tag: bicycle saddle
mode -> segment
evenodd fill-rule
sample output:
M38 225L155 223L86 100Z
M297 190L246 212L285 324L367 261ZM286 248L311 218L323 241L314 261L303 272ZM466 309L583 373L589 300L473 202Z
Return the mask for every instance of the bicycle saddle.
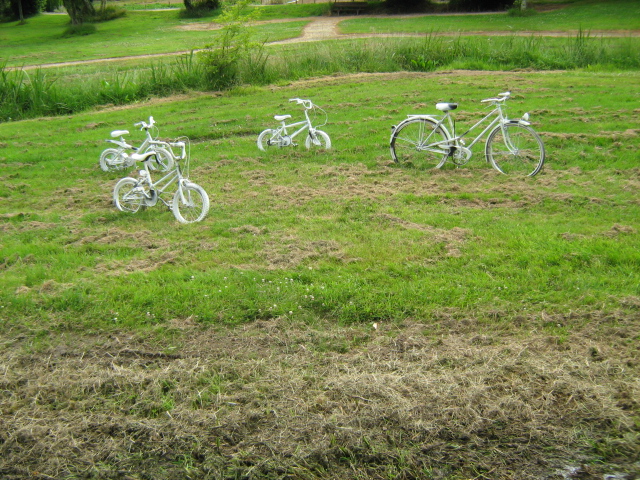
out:
M128 134L129 134L129 131L127 130L117 130L111 132L111 136L114 138Z
M437 103L436 105L436 109L437 109L444 112L444 111L448 111L455 110L458 106L458 104L454 103Z
M291 118L291 115L277 115L273 118L277 121L283 121L287 119Z
M148 161L151 157L156 155L156 153L152 151L151 151L141 154L133 153L129 155L129 158L133 159L135 161L140 161L145 162L143 161Z

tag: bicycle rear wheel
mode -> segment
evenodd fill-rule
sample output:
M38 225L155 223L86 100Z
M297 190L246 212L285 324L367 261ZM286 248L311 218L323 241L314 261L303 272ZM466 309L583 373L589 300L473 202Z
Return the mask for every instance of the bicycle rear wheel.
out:
M137 212L144 203L145 197L144 193L141 188L138 187L138 183L134 178L126 177L117 182L114 188L113 197L114 203L117 209L124 212L133 213Z
M487 159L496 170L505 174L528 176L535 176L542 168L545 158L545 151L543 143L538 134L529 126L514 122L502 126L498 125L488 136L485 151Z
M176 219L181 223L187 224L200 221L207 215L209 208L209 199L207 194L203 188L196 184L188 182L184 184L175 192L173 200L172 211Z
M174 167L174 159L173 154L164 148L158 147L154 147L148 151L154 151L155 155L151 158L149 163L149 167L155 170L158 170L162 172L166 172L170 170Z
M282 147L282 138L279 134L277 130L267 129L259 134L257 141L257 145L260 150L266 152L269 147Z
M448 147L449 136L445 130L433 120L424 118L415 118L403 122L395 129L390 142L390 149L393 160L397 163L410 165L419 168L441 168L448 158Z
M100 166L103 171L111 171L122 170L130 166L124 154L124 149L106 148L101 154L99 161Z

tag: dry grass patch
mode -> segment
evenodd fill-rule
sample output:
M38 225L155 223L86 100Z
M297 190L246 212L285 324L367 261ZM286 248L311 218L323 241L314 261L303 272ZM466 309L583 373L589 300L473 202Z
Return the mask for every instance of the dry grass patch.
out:
M529 319L531 329L506 328L502 331L486 328L472 319L443 321L436 326L415 322L356 327L319 324L304 326L283 318L258 322L232 330L201 329L192 319L174 320L173 340L156 341L122 332L99 338L85 337L81 346L66 344L63 335L56 346L37 353L26 352L17 340L2 356L2 423L0 469L6 479L23 478L38 470L39 475L114 478L141 478L135 472L145 471L145 478L180 478L187 473L202 478L385 478L393 471L405 478L453 478L457 475L510 479L562 478L558 472L569 465L582 472L580 478L602 478L602 467L581 465L588 451L607 448L621 466L639 455L633 416L638 416L640 392L636 344L626 341L640 334L635 318L606 315L593 311L582 316ZM576 325L570 341L560 342L545 325ZM176 341L182 347L172 353ZM617 440L603 437L607 431Z

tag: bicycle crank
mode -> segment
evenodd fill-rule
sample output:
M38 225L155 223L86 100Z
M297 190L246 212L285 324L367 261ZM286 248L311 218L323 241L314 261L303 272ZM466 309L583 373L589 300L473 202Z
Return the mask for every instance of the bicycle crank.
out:
M452 160L455 165L461 166L466 164L470 159L472 155L471 150L465 147L461 146L454 146L451 150L450 155Z
M150 190L147 192L145 192L144 204L149 207L154 206L157 204L158 199L158 195L156 190Z

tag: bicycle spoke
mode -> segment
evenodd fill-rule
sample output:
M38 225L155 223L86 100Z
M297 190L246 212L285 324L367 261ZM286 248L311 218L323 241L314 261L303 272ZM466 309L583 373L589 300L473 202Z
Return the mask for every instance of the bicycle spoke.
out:
M486 154L493 167L502 173L518 175L533 176L539 172L543 165L545 157L544 147L540 138L530 126L513 123L495 129L490 135L487 141Z
M444 148L448 141L448 137L442 128L430 119L413 119L406 122L397 128L391 140L391 148L392 158L398 163L405 163L416 167L427 168L439 168L446 162L448 149Z

